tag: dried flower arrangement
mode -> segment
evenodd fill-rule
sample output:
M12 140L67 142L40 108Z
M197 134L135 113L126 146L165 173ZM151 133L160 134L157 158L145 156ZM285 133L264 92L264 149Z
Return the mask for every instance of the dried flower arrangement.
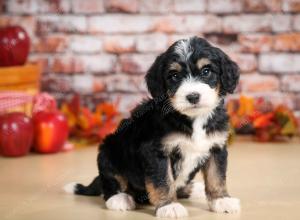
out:
M274 106L269 102L262 98L255 99L250 97L242 96L237 100L230 100L227 104L227 108L230 118L230 123L234 130L238 134L254 134L255 140L264 142L267 141L285 140L287 136L290 137L294 136L298 134L298 128L297 120L295 116L291 110L287 107L283 105Z

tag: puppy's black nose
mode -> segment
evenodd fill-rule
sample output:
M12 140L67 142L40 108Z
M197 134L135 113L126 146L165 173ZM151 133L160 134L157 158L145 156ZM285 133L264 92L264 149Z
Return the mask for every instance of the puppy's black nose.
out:
M199 102L200 98L200 94L198 93L194 93L196 92L189 94L186 96L186 99L192 104L197 104Z

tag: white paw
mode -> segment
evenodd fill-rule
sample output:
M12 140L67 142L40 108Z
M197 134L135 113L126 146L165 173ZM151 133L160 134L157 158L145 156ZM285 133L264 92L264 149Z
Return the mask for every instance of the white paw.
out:
M124 211L128 210L132 210L136 207L134 199L129 195L125 193L119 193L109 198L106 202L106 206L108 209L115 210Z
M191 199L201 199L206 198L205 191L205 187L203 182L196 182L194 183L193 183L190 196Z
M220 198L209 202L209 206L212 211L219 213L239 213L241 208L240 207L240 200L236 198L226 197L222 198Z
M184 206L179 203L170 203L170 204L163 206L157 209L156 214L157 217L162 218L177 218L186 217L188 216L188 212Z
M74 194L75 192L77 183L76 182L72 182L67 184L63 187L63 190L67 193Z

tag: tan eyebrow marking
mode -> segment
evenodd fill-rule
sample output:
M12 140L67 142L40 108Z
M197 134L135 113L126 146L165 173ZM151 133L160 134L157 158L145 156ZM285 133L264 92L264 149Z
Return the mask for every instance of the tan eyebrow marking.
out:
M182 67L179 63L175 62L174 62L170 64L169 70L176 70L177 72L181 72L182 71Z
M202 59L198 59L197 64L196 64L198 68L199 69L200 69L206 65L210 64L211 63L209 59L205 58L200 58Z

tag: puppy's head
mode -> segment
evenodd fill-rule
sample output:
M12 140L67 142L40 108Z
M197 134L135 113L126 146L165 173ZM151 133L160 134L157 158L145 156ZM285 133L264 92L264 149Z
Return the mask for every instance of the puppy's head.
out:
M146 75L146 81L149 91L154 99L167 96L172 106L178 111L186 115L193 117L210 112L218 105L220 100L228 93L232 93L237 85L239 77L239 71L238 67L224 52L217 48L210 45L206 40L194 36L193 38L182 40L176 42L168 48L166 52L158 56Z

